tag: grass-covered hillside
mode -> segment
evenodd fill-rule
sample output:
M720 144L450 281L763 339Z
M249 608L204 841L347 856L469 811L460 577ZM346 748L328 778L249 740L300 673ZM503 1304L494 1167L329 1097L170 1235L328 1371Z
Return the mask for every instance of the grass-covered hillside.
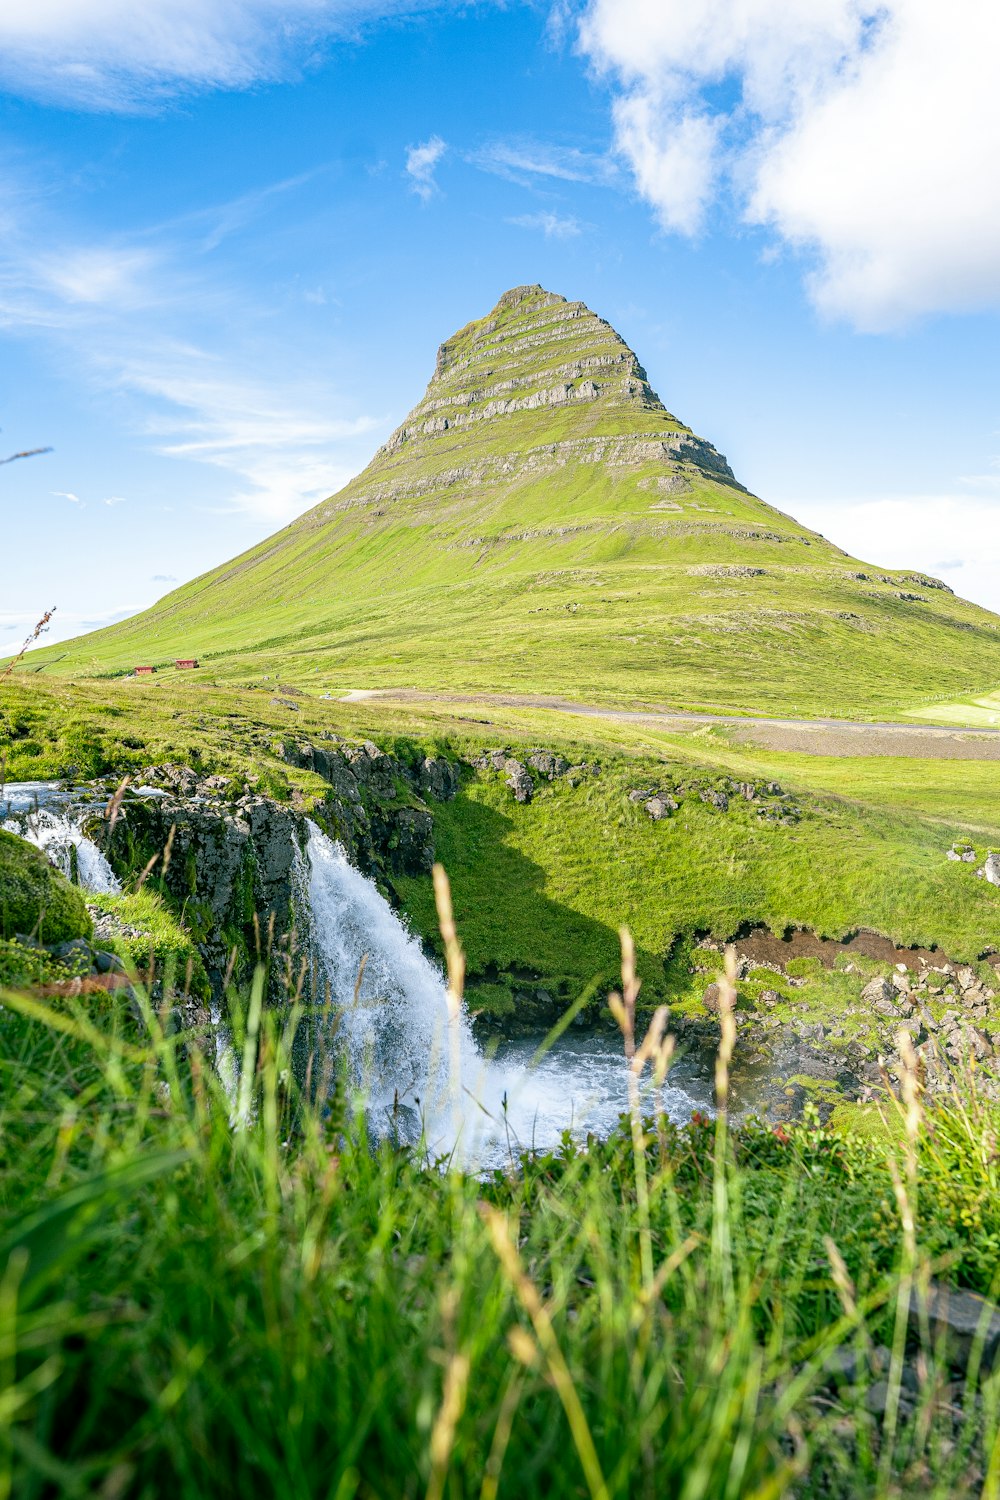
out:
M618 928L627 924L636 936L646 1001L702 992L688 973L687 946L699 932L725 939L752 925L808 928L835 939L867 926L904 945L936 946L963 963L1000 944L1000 890L975 877L975 865L945 858L956 839L975 848L979 862L1000 843L1000 762L815 756L733 744L722 730L677 733L544 711L506 710L493 723L435 705L318 702L305 697L274 701L262 691L214 685L205 678L48 686L38 677L0 693L8 780L123 774L157 762L182 761L308 808L319 804L330 788L315 773L296 767L295 745L371 739L404 759L441 751L466 763L455 801L433 804L435 850L452 877L456 911L469 959L471 1003L510 1017L524 983L533 976L567 1004L596 979L598 1004L618 970ZM578 777L539 778L530 804L517 803L502 772L471 766L484 750L502 746L524 759L540 745L587 769ZM394 876L394 893L420 934L434 941L436 918L429 876ZM643 789L668 791L679 807L657 822L629 794ZM700 794L730 787L726 812ZM761 790L751 802L731 789L744 783Z
M869 568L742 489L717 452L669 413L651 390L636 357L609 326L585 307L529 286L507 293L492 312L445 342L425 397L362 474L340 492L256 548L172 593L145 613L101 632L31 655L31 667L77 676L122 674L141 663L172 671L173 658L194 656L231 681L284 681L319 691L387 685L561 694L595 701L854 717L893 716L929 702L983 696L1000 682L1000 621L923 575Z

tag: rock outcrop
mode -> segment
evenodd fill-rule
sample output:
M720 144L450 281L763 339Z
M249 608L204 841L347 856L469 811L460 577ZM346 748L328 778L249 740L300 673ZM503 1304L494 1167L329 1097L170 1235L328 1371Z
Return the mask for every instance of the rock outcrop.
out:
M97 819L90 831L117 870L132 875L145 869L163 889L195 938L212 988L218 994L235 950L239 978L262 950L276 943L292 950L309 924L304 904L302 851L308 839L302 808L279 802L223 776L201 776L189 767L169 765L145 767L138 779L150 792L125 798L113 831ZM355 863L371 877L390 887L393 877L430 871L434 858L432 803L453 799L460 783L457 764L440 755L405 761L368 742L357 745L287 739L273 747L289 764L317 773L331 790L309 814L345 846Z

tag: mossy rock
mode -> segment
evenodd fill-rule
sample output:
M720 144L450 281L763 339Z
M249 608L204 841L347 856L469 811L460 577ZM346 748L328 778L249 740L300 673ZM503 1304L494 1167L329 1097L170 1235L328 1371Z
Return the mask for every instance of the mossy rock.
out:
M53 867L42 852L15 834L0 829L0 936L9 937L16 933L35 934L40 941L51 944L79 937L90 937L92 924L81 892Z

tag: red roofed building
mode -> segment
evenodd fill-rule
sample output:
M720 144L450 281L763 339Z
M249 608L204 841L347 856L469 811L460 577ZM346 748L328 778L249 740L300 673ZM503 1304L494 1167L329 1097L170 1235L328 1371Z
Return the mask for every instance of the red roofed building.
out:
M150 665L143 665L134 667L134 675L152 675L156 669Z
M179 669L191 669L200 667L198 659L175 659L175 667Z

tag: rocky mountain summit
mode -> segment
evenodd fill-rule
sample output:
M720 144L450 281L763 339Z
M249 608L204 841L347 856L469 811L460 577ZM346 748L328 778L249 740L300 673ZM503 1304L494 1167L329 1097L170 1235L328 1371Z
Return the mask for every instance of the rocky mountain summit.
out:
M592 439L592 452L630 462L642 456L689 462L734 484L736 480L725 458L671 415L651 387L637 357L613 327L580 302L571 302L538 286L520 286L504 294L489 318L469 325L439 347L435 372L425 395L376 456L390 457L414 442L485 423L500 442L504 440L504 418L545 408L596 405L604 415L613 410L630 419L648 415L649 434L631 434L618 447L609 447L606 437ZM586 449L577 438L549 445L546 457L578 459ZM538 460L538 453L506 451L504 462Z

